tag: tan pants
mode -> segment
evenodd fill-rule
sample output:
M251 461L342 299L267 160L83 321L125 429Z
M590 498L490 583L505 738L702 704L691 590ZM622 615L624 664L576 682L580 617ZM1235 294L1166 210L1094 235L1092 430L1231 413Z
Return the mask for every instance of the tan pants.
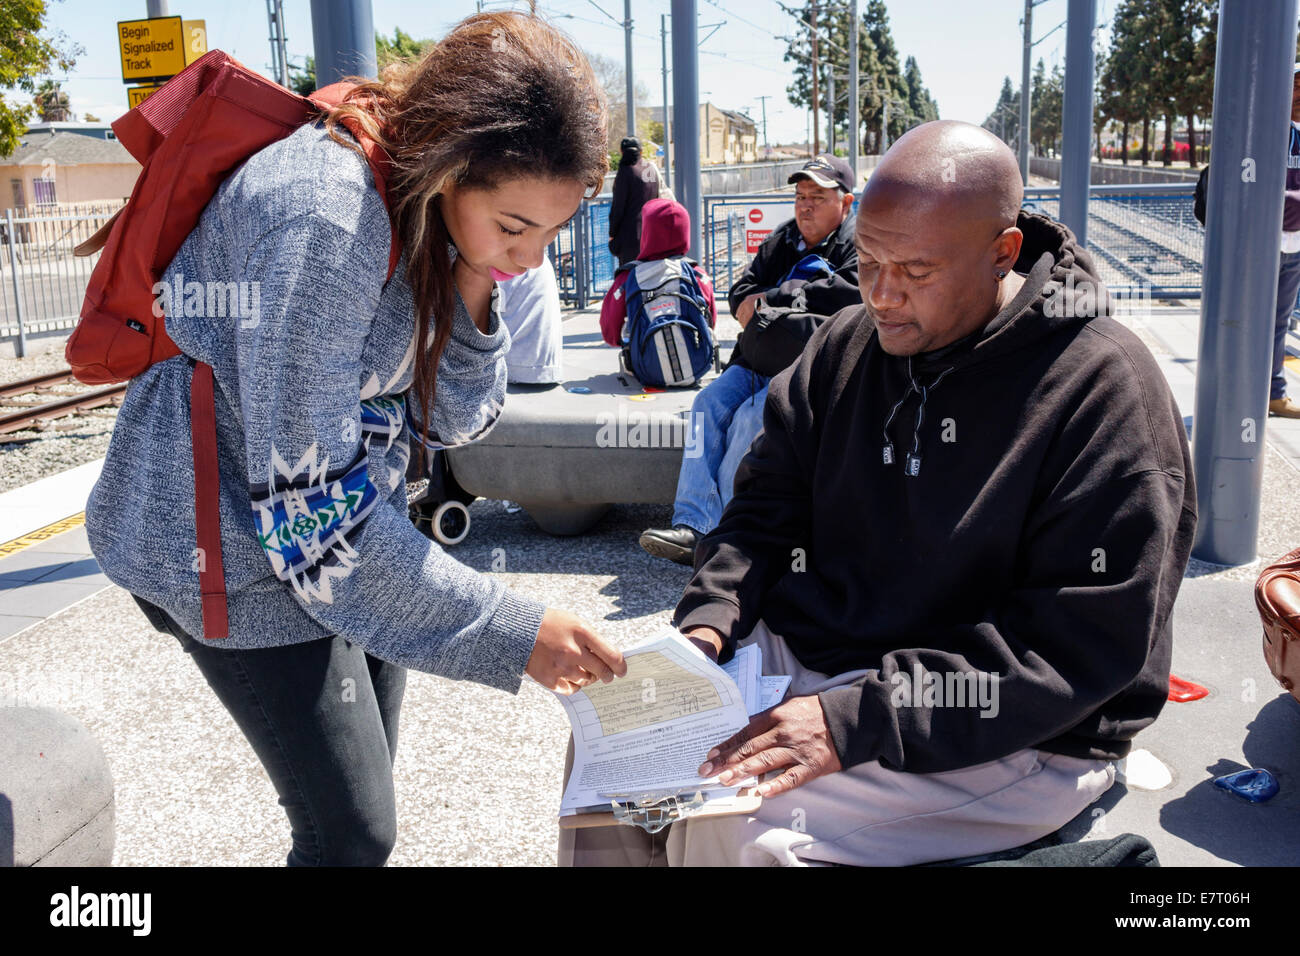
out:
M907 773L886 769L875 760L817 778L800 787L765 801L755 814L685 820L652 837L637 827L625 825L560 831L559 864L582 866L623 865L909 865L994 852L1019 846L1054 832L1106 792L1116 779L1113 762L1069 757L1030 748L995 761L943 773ZM783 641L760 621L747 642L761 645L765 673L793 676L788 696L807 696L857 680L864 670L829 676L802 667Z

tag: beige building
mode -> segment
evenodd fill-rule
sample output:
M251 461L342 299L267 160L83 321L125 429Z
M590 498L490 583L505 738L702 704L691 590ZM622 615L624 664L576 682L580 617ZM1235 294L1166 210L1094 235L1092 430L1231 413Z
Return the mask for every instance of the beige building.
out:
M23 135L15 152L0 159L0 209L12 208L17 216L39 210L54 211L61 207L90 202L122 202L130 196L141 167L114 136L108 124L71 122L34 123Z
M755 121L744 114L719 108L713 104L706 102L700 106L700 156L702 165L748 163L758 161L757 132ZM637 114L638 129L645 130L649 122L662 123L663 115L662 107L638 107Z
M701 164L735 164L756 162L756 126L753 120L744 114L719 108L711 103L703 103L700 108Z

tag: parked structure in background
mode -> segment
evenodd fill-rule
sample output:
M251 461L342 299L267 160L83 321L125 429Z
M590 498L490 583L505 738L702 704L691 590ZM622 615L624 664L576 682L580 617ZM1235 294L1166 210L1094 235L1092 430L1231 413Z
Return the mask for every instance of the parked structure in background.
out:
M762 160L758 123L745 113L724 109L710 102L700 103L700 162L705 165L750 163ZM658 106L637 108L637 124L642 133L643 147L648 140L662 146L662 107ZM652 149L645 154L662 167L664 158L653 155Z
M744 114L720 108L709 102L700 105L701 149L701 160L703 164L731 164L757 161L757 125L753 119Z
M53 209L72 204L108 201L120 203L131 194L141 166L116 139L108 123L51 122L34 124L22 135L18 148L0 161L0 207L13 209L16 215L24 215L24 210Z

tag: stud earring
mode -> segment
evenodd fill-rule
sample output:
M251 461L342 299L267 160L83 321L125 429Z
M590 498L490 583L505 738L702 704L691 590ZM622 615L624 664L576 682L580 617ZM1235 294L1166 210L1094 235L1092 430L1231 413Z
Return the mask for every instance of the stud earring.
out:
M998 280L1004 279L1006 274L1004 271L998 271L996 275Z

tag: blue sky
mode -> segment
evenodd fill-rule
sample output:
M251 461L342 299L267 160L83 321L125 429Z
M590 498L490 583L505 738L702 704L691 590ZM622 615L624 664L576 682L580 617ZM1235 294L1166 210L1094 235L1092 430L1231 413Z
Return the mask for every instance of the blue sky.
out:
M994 104L1004 75L1020 84L1022 0L888 0L891 25L901 56L914 55L944 118L981 122ZM791 74L782 57L786 44L776 37L792 32L794 21L772 0L698 0L701 25L727 21L702 46L699 65L702 96L722 107L761 116L759 97L767 93L768 138L773 142L804 138L807 112L789 105L785 93ZM48 0L50 27L63 31L86 50L64 85L78 118L88 111L109 122L127 110L125 87L121 81L115 21L145 17L146 0ZM250 67L271 74L265 0L170 0L170 14L206 21L210 48L221 48ZM588 51L623 60L623 30L602 9L622 23L623 0L539 0L538 7ZM372 0L376 30L391 36L395 26L418 38L442 36L455 22L476 11L475 0ZM659 16L670 12L670 0L632 0L634 74L651 92L652 106L661 100ZM1035 60L1041 56L1048 66L1064 61L1065 27L1050 32L1066 18L1066 0L1045 0L1034 11ZM312 51L309 0L284 0L289 57L300 59ZM1104 47L1108 21L1119 0L1098 0L1099 41ZM497 1L486 4L493 9L526 5Z

